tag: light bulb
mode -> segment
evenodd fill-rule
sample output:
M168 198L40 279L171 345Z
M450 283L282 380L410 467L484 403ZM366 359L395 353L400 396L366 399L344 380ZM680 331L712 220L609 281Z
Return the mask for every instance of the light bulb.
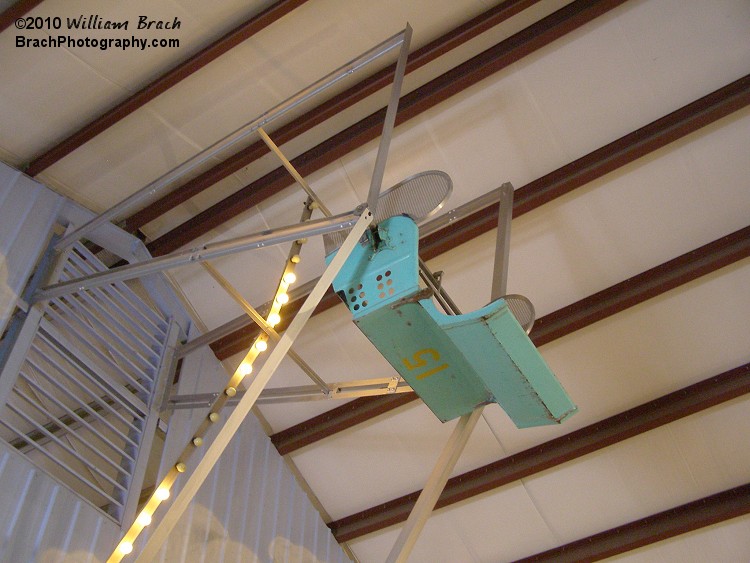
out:
M283 305L289 302L289 295L285 293L281 293L276 297L276 300L279 304Z
M132 552L133 551L133 547L132 543L124 541L120 544L119 549L120 553L126 555Z
M274 326L278 324L281 320L280 316L275 313L271 313L273 314L270 314L267 321L269 325L273 327Z
M170 494L170 491L166 488L160 488L156 490L155 496L158 500L163 501L169 498Z
M257 340L255 344L257 350L261 352L265 351L267 348L267 342L264 340Z
M283 278L286 283L291 284L295 282L297 278L296 279L296 275L292 272L287 272L284 276Z
M142 512L138 517L136 521L139 525L144 526L144 527L150 525L152 521L152 519L151 515L145 512Z
M251 364L247 363L241 363L238 369L239 374L243 376L243 377L248 375L253 372L252 371L253 369Z

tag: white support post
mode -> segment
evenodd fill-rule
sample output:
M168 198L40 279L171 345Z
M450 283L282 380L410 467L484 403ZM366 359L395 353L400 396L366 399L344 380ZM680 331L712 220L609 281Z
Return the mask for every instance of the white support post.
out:
M236 432L252 408L260 394L283 359L330 285L372 220L372 213L365 209L337 254L329 265L269 356L263 367L250 384L242 399L230 416L181 490L148 540L137 560L143 562L152 561L156 556L162 544L190 503Z
M471 413L461 417L450 438L440 455L439 459L397 539L387 559L387 563L403 563L407 560L416 542L443 490L452 471L481 415L483 407L478 407Z
M496 241L496 248L494 260L493 274L491 294L491 300L493 301L507 295L507 285L509 254L510 245L511 225L513 210L514 189L510 183L505 183L500 187L501 195L499 203L498 226Z
M412 28L408 24L403 32L404 36L396 66L389 102L387 108L370 186L368 193L367 204L371 211L375 213L384 175L385 167L395 123L406 67L412 33Z

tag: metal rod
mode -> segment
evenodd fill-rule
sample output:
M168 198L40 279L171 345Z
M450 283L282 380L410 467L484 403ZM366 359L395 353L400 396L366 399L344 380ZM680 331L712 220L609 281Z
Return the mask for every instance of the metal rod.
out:
M14 405L10 402L7 402L6 407L38 431L46 436L58 446L76 460L93 473L95 473L114 487L123 490L123 486L103 472L101 469L81 455L71 446L67 446L57 437L43 426L27 415L27 413ZM13 392L30 405L35 407L42 412L45 411L40 407L36 406L33 400L21 392L16 388Z
M389 149L393 131L401 93L412 32L411 26L407 24L403 32L404 36L395 70L390 99L387 108L369 191L367 200L367 204L372 213L376 212L378 198L381 188Z
M75 349L64 335L53 326L46 322L42 322L38 335L62 358L69 362L78 369L80 373L90 376L91 381L97 381L97 386L110 395L119 398L119 402L136 418L143 419L147 410L147 405L138 398L133 391L129 390L121 383L109 378L105 381L98 373L100 369L98 365L85 355L75 357L76 364L64 351Z
M69 299L77 302L110 333L111 338L121 343L124 348L144 364L145 368L155 368L158 361L158 354L152 347L155 343L160 351L163 346L157 340L152 345L144 339L143 333L139 334L138 325L128 317L119 317L112 314L117 309L113 306L106 306L101 303L107 300L102 294L102 288L95 288L90 291L82 292L76 294L77 299ZM62 281L74 278L75 275L61 277ZM85 306L86 302L90 307Z
M319 387L312 385L264 389L257 400L257 404L272 404L282 402L297 402L317 400L345 399L363 396L383 395L413 391L404 380L399 381L396 387L388 387L394 378L381 378L379 379L335 383L330 384L331 392L327 394L321 394ZM177 395L169 399L167 409L172 410L192 409L209 406L216 398L218 393L201 393L199 394ZM235 398L227 401L227 405L236 404L244 394L241 390Z
M509 183L505 183L500 187L501 193L501 198L499 203L498 218L498 223L491 292L491 301L495 301L507 294L507 284L512 214L513 216L513 201L514 191L513 186Z
M258 397L274 373L313 312L318 303L356 245L359 239L372 221L372 213L365 209L341 248L327 268L299 311L269 356L259 373L253 380L239 404L229 417L164 516L149 538L137 561L151 561L157 554L162 544L194 497L233 436L251 410Z
M148 348L156 344L160 349L164 342L155 335L153 330L149 330L143 325L150 325L146 317L135 310L130 303L125 300L123 296L107 287L91 290L97 295L101 297L101 300L109 304L108 308L113 309L126 323L129 326L136 329L143 338L138 338ZM72 274L71 278L78 276L95 273L99 270L85 268L86 261L75 252L70 255L71 259L65 267ZM158 334L163 334L157 329Z
M146 370L155 368L152 364L120 336L121 330L115 331L112 324L107 324L86 306L83 299L78 295L68 295L53 299L49 304L66 310L80 325L83 330L75 332L75 336L81 336L84 343L88 345L90 341L86 338L87 334L94 337L100 341L111 355L120 357L130 365L138 374L146 376Z
M68 414L71 419L87 429L99 440L105 444L110 449L118 455L127 455L122 448L120 448L115 445L77 413L55 398L30 376L22 371L18 373L22 379L33 389L39 400L41 395ZM47 412L44 414L55 420L54 424L82 441L90 450L109 464L117 471L125 471L122 467L115 463L100 450L99 447L95 447L89 440L83 440L75 431L72 424L67 424L60 419L60 417L53 415L46 406Z
M442 284L439 284L436 279L423 260L419 258L419 265L420 275L427 285L433 292L435 296L443 307L447 314L452 315L460 315L461 311L442 286Z
M58 252L85 236L101 225L123 214L137 205L153 197L174 181L210 159L220 152L230 147L262 127L280 117L317 94L352 74L405 42L408 46L408 38L411 34L411 28L407 26L405 30L393 36L280 103L188 160L174 168L124 200L77 229L64 236L55 247Z
M145 376L142 370L125 355L118 350L97 331L90 327L60 300L56 300L55 305L68 314L60 315L50 307L48 312L51 316L69 328L73 335L81 336L82 342L106 365L118 365L106 356L104 351L108 351L113 356L125 363L134 373L120 368L120 376L142 392L149 393L148 388L143 385L142 380ZM84 330L79 329L72 325L67 323L67 319L74 319ZM91 340L100 344L103 350L91 345ZM67 350L76 349L76 346L65 346ZM141 379L137 378L140 374Z
M203 266L209 273L221 286L245 311L256 324L274 341L278 342L281 338L278 332L266 322L266 321L223 275L210 264L207 262L203 262ZM308 376L311 380L315 382L318 388L318 392L322 391L327 394L330 389L324 380L318 376L316 372L295 352L290 348L288 355Z
M387 563L402 563L406 561L431 513L471 434L482 413L483 407L478 407L471 413L461 416L449 440L446 444L414 507L402 529L387 559Z
M262 127L258 129L259 135L268 147L278 158L284 167L300 185L308 195L318 206L324 216L331 218L332 214L322 201L312 189L308 183L294 167L290 161L285 156L279 148L268 135Z
M177 357L183 357L197 349L210 344L223 337L228 335L249 325L253 322L247 315L242 315L234 319L191 340L178 348L177 353ZM320 278L315 278L296 287L288 292L290 299L290 303L298 299L306 297ZM272 301L268 301L262 305L254 308L257 310L266 310L270 308Z
M66 471L73 477L78 480L87 487L93 490L104 497L109 501L117 505L122 506L122 504L106 493L99 486L81 476L79 472L74 470L62 460L54 456L46 449L33 441L30 441L29 444L59 467ZM23 432L3 419L0 419L0 425L4 426L12 432L19 436L26 436Z
M128 308L132 308L135 314L142 316L145 323L153 326L154 330L166 339L167 324L164 318L160 316L149 306L129 287L125 283L119 282L111 285L110 288L113 294L119 296ZM99 262L98 258L85 247L81 244L77 243L74 248L83 258L92 262ZM104 266L102 270L108 269Z
M33 299L35 302L115 282L131 279L187 264L215 258L240 252L288 242L304 237L313 236L350 228L356 221L360 211L353 211L329 218L267 230L257 233L220 242L207 244L187 250L123 266L67 282L54 284L36 292Z
M95 409L93 408L80 397L72 393L66 386L61 384L59 378L47 377L47 381L51 384L55 386L58 390L69 398L80 403L80 409L84 411L93 418L95 418L110 429L110 431L132 445L137 447L137 443L132 441L124 434L108 421L106 417L102 417L97 414ZM30 356L26 359L30 365L40 373L46 374L46 371ZM97 405L101 406L102 399L93 395L90 391L88 391L75 380L78 385L91 396L97 400ZM130 428L136 428L131 426L127 420L120 416L121 420ZM116 413L116 410L112 409L111 410ZM133 461L135 459L129 458Z

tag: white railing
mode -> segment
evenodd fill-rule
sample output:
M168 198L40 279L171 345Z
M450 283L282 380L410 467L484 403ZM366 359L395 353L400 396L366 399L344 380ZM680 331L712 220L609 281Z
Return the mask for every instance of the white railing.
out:
M3 361L0 373L0 437L32 461L120 523L125 524L135 513L158 419L160 405L173 360L174 350L180 330L164 308L155 306L139 282L118 282L83 290L38 303L19 314L0 345ZM51 280L62 282L109 269L83 244L77 243L57 257Z

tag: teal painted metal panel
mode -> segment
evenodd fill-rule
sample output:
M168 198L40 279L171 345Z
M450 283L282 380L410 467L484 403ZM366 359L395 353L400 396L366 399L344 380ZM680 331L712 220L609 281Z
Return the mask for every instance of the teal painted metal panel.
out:
M393 217L383 222L363 238L334 282L334 288L350 308L355 323L440 420L447 421L470 412L479 405L497 401L519 428L560 422L575 412L575 406L502 299L469 314L448 316L438 311L428 294L418 285L418 228L408 217Z

